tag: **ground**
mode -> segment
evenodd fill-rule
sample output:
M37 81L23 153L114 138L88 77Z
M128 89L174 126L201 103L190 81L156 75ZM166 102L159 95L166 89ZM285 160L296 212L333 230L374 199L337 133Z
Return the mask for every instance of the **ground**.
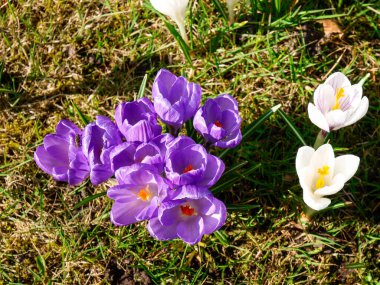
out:
M224 17L226 3L217 1L191 1L187 16L187 29L190 40L187 57L163 21L171 21L158 15L147 1L102 1L3 0L0 9L0 284L301 284L380 284L379 176L380 12L378 1L277 1L259 0L241 1L236 8L236 22L232 27ZM281 103L283 113L276 112L254 129L241 145L223 157L228 170L237 165L244 165L229 173L216 188L215 195L226 203L229 210L227 222L218 233L207 236L197 246L189 246L179 240L164 242L154 240L145 229L145 223L124 227L114 227L108 218L112 202L105 195L78 206L87 197L107 190L111 182L94 187L88 181L75 188L55 181L37 167L33 160L33 153L46 134L54 132L56 122L65 117L84 127L80 112L91 121L98 114L112 117L117 103L136 99L143 77L147 74L146 96L150 96L154 77L160 68L165 68L202 86L204 100L222 93L231 93L238 101L245 131L271 107ZM333 199L332 206L314 216L309 224L300 223L304 207L294 163L297 150L302 144L283 117L284 113L309 145L313 145L318 130L308 119L306 109L316 87L335 71L344 72L353 83L370 74L364 86L364 95L369 98L370 108L366 117L354 125L331 134L330 141L339 155L350 153L361 157L360 167L354 178Z

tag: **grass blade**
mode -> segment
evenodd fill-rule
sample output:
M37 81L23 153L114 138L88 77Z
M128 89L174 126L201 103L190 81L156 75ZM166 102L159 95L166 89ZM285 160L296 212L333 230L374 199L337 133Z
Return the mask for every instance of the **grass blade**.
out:
M81 201L75 205L73 209L76 209L90 202L95 199L103 196L106 195L107 192L106 191L104 192L98 193L90 196Z
M188 46L184 40L173 25L172 26L169 22L165 21L165 25L166 25L170 32L174 37L179 44L184 54L186 59L191 66L193 66L192 60L190 54L190 50Z
M221 4L219 0L212 0L212 1L216 7L217 9L221 14L223 18L227 21L228 21L228 15L226 14L225 9L222 4Z
M89 123L89 119L84 115L74 102L75 101L72 101L72 105L75 111L85 125L87 125Z
M255 121L253 122L247 127L243 130L242 139L243 140L250 136L254 131L256 129L260 126L273 114L278 110L280 109L281 105L282 104L279 104L273 107L268 111L260 117ZM223 158L226 154L232 150L233 149L225 149L219 156L219 158Z
M145 90L148 76L146 73L141 84L139 90L138 94L137 99L139 99L143 97L144 97Z
M298 130L295 126L281 109L279 110L278 111L279 115L280 115L293 132L299 140L304 146L308 146L307 145L305 141L302 136Z

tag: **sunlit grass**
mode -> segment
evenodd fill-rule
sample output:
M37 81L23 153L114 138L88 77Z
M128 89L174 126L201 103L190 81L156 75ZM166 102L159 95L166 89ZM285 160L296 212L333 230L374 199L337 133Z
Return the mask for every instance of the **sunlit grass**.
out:
M154 13L144 1L24 1L5 1L0 8L0 284L126 284L132 280L139 284L303 284L376 284L380 275L378 267L379 237L379 104L380 85L379 10L376 1L281 1L242 1L236 8L236 24L230 27L221 10L226 5L221 1L192 1L187 21L191 64L161 18ZM118 102L141 96L140 86L146 74L145 95L149 96L155 74L163 66L202 85L204 99L228 92L238 99L245 129L273 106L280 104L285 115L299 133L293 131L280 113L272 114L246 138L242 145L224 156L229 171L215 194L227 204L229 214L226 225L216 234L205 237L199 245L191 247L180 241L162 242L152 240L143 224L118 228L108 221L111 202L107 197L100 197L83 205L79 203L92 195L107 191L108 184L94 187L86 183L75 188L54 181L35 166L32 153L46 134L52 132L59 119L68 118L83 127L83 119L78 111L91 120L98 114L112 116ZM358 82L367 72L371 74L363 89L370 102L370 110L365 118L353 126L330 135L334 146L347 149L340 154L351 153L362 157L358 173L333 200L331 207L317 215L307 230L299 221L303 206L301 193L294 167L295 153L302 144L299 134L308 145L313 145L318 129L309 122L305 112L314 90L331 72L339 70L345 72L352 82ZM322 26L314 21L326 18L336 19L345 33L343 38L333 35L325 38ZM235 177L235 181L221 187L223 183Z

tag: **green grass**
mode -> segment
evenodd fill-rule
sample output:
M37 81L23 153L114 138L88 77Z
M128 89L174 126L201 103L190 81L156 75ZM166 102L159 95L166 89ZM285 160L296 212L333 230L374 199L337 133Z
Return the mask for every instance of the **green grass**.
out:
M221 1L193 1L187 18L191 64L161 18L153 12L148 1L62 1L6 0L0 6L0 284L289 284L379 284L380 269L379 186L380 41L379 8L376 1L271 1L259 0L241 1L236 10L237 24L229 26L221 11L226 5ZM141 96L140 86L146 74L145 96L150 96L152 83L157 71L164 67L177 74L182 74L203 87L204 100L222 93L232 93L238 101L245 128L272 107L281 103L283 113L275 113L247 137L242 145L223 156L228 170L235 167L219 185L235 177L235 181L219 188L216 195L228 205L229 213L226 224L218 233L205 237L197 246L188 246L179 240L164 242L153 240L142 224L125 227L114 227L108 219L112 201L103 196L82 205L78 203L93 195L106 191L111 182L93 188L88 182L75 188L56 182L37 167L33 160L33 153L46 134L52 132L59 119L68 118L83 127L83 119L94 119L97 114L112 116L117 103ZM305 228L299 221L303 206L302 195L294 165L295 155L303 140L312 146L318 131L307 119L306 108L316 87L332 72L341 70L355 83L368 73L372 74L364 86L364 93L369 99L371 106L367 116L355 125L333 133L330 138L335 148L347 149L337 154L351 153L362 157L357 175L333 199L332 206L316 215L309 227ZM341 26L345 37L323 37L323 27L315 21L333 17ZM288 118L299 134L295 133L283 118Z

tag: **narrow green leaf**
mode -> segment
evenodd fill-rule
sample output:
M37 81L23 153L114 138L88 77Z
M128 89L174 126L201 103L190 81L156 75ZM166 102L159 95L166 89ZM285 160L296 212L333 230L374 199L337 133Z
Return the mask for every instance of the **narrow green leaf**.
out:
M214 236L216 236L221 243L226 246L229 245L228 237L227 236L225 232L221 230L217 230L219 231L214 232Z
M219 0L212 0L212 2L213 2L217 9L221 14L223 18L227 21L228 21L228 15L226 14L224 6L221 4Z
M139 99L143 97L144 97L145 90L148 76L146 73L140 86L140 88L138 94L137 99Z
M253 133L255 129L262 125L268 118L278 110L281 108L281 104L279 104L273 107L256 120L243 130L242 135L242 140L246 139L248 137ZM225 149L219 156L219 158L223 158L226 154L230 152L233 149Z
M344 266L348 269L353 269L366 268L367 264L366 266L366 263L350 263L352 264L347 264Z
M171 33L179 44L184 54L186 59L191 66L193 66L192 60L190 55L190 51L188 46L184 40L173 25L172 26L169 22L165 21L165 24Z
M244 166L248 163L248 161L244 161L244 162L239 163L233 166L227 171L224 173L222 177L227 176L232 173Z
M295 126L281 109L279 110L278 111L279 115L280 115L293 132L299 140L304 146L308 146L307 145L305 141L302 136L298 130Z
M257 164L257 165L250 167L249 169L242 173L238 173L232 178L227 181L220 184L219 183L210 190L215 194L224 190L239 180L248 178L249 173L250 174L260 167L261 167L261 164Z
M252 209L259 208L262 206L258 205L252 205L246 204L248 205L227 205L227 210L231 210L244 211L248 211Z
M38 267L40 275L45 276L46 270L46 264L44 258L40 255L39 254L36 258L37 267Z
M87 125L89 123L89 119L84 115L74 102L75 101L72 101L72 105L74 109L80 118L82 120L83 124Z
M74 206L74 209L76 209L90 202L90 201L94 200L99 197L106 195L107 192L106 191L104 192L98 193L90 196L81 201Z

